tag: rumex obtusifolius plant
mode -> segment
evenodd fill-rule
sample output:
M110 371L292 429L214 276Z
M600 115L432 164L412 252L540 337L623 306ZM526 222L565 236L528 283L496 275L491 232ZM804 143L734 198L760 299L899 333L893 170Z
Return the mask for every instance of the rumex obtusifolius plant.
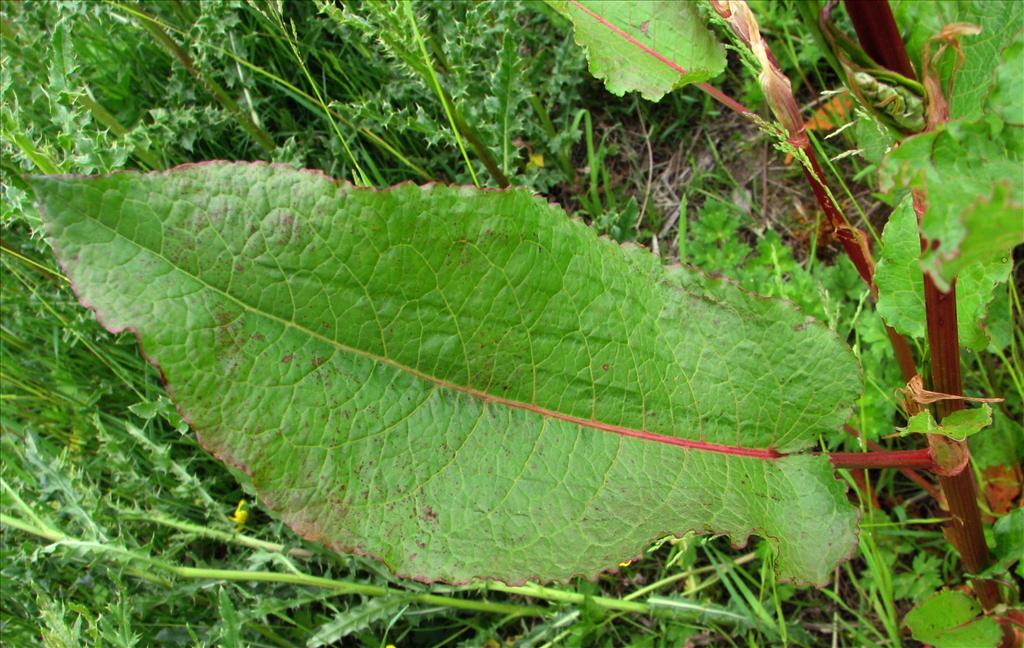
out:
M112 330L133 330L208 451L247 472L264 501L301 534L337 549L375 555L400 575L425 580L555 580L598 571L637 553L658 535L691 531L726 533L739 543L753 533L769 539L781 576L803 583L822 583L855 546L856 515L826 456L809 452L822 434L842 426L861 387L856 360L834 334L779 301L765 300L683 268L664 268L644 250L615 246L524 191L485 192L462 188L401 186L382 192L354 188L311 173L260 164L209 163L146 175L34 179L54 249L82 298ZM672 3L553 3L573 21L579 42L611 34L610 47L590 46L592 69L613 91L638 90L654 99L682 83L702 83L724 65L724 56L691 5ZM973 263L995 263L1017 239L1018 187L1002 180L1015 160L1007 155L975 170L979 198L957 214L932 201L921 227L940 244L920 264L946 282ZM933 157L933 151L960 148L982 160L975 141L997 151L1015 133L973 123L917 135L885 161L893 187L940 187L950 158ZM659 43L682 34L703 45L697 57L708 70L688 77L695 67L680 51L667 67ZM1007 236L991 240L970 232L992 218ZM989 99L1013 127L1012 94ZM649 12L644 20L620 20L612 11ZM747 44L759 43L750 28L737 32ZM880 307L899 293L879 292Z

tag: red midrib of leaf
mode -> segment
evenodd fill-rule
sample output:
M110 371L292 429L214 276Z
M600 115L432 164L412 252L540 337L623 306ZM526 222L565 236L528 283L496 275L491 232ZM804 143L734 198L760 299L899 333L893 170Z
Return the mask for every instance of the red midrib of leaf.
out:
M578 0L570 0L571 4L609 30L666 66L682 75L688 74L687 70L674 61L645 45L625 31L608 20L598 13L586 7ZM699 88L730 109L748 116L752 114L750 110L740 103L720 90L707 83L699 83Z
M577 417L534 405L491 395L474 389L445 384L442 380L439 385L465 392L480 398L485 402L495 403L532 412L547 417L572 423L585 427L649 441L691 449L730 455L766 459L775 459L785 456L773 449L751 448L684 439L605 423L599 421Z
M578 0L571 0L571 4L579 9L633 45L684 76L688 72L676 63L653 49L648 47L617 26L612 23L596 12L586 7Z

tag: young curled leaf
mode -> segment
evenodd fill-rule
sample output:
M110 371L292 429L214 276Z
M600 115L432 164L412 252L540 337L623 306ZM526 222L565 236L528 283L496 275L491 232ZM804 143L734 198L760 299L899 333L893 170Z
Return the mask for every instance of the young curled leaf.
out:
M923 83L928 101L928 125L932 129L950 120L950 112L948 98L952 94L957 75L965 61L965 55L959 40L961 36L976 35L981 33L981 28L975 25L960 23L945 25L940 33L928 40L925 45L923 56L924 67L923 72ZM941 76L937 65L945 52L950 49L955 52L955 60L949 78L949 87L943 89ZM938 47L933 56L931 51L932 45L937 42Z
M784 74L761 35L758 22L748 4L742 0L712 0L712 6L727 23L735 35L749 48L760 68L758 79L766 101L775 117L790 136L803 136L804 124L799 107L796 103L789 78Z
M905 86L890 84L865 71L853 71L852 80L855 87L855 92L867 105L873 113L882 113L895 124L898 130L907 133L919 132L925 128L925 104L923 98Z
M819 27L834 56L843 70L847 86L862 106L879 121L899 133L904 135L919 132L925 128L925 97L922 85L878 64L855 42L835 25L830 16L835 4L834 0L825 6L819 16Z

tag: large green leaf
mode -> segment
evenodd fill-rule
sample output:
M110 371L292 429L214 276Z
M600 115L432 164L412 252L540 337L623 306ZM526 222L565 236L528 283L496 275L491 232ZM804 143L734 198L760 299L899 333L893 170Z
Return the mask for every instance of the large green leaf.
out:
M665 533L716 532L742 543L752 532L770 539L783 577L820 584L855 546L856 515L823 455L797 454L843 423L860 388L859 368L848 349L831 331L782 302L752 296L730 284L660 265L645 249L621 248L527 192L407 185L380 192L337 183L319 174L260 164L207 163L149 175L124 174L94 178L50 177L34 179L52 244L82 299L111 330L135 330L148 357L161 368L169 391L210 452L247 472L264 502L301 534L337 549L376 556L404 577L458 582L478 578L553 580L597 572L637 553Z
M586 50L591 72L605 83L609 91L620 96L626 92L639 91L646 100L657 101L670 91L685 85L703 82L719 74L725 67L724 49L707 27L696 3L670 0L548 0L549 4L573 22L576 42Z

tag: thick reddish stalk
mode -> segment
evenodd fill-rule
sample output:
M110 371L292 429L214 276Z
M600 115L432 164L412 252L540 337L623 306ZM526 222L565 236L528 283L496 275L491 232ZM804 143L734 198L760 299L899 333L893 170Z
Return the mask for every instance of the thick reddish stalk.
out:
M929 447L910 450L863 452L835 452L828 455L833 467L844 469L901 468L913 469L936 470L937 466Z
M931 360L932 390L957 395L962 394L956 307L956 287L955 280L948 293L942 293L928 274L925 274L925 299ZM947 537L960 553L964 564L970 572L980 572L988 565L990 557L983 533L973 472L968 469L951 476L940 476L940 485L946 496L951 516L945 531ZM986 609L990 609L1000 602L998 589L993 581L976 579L972 583L979 600ZM962 400L943 400L935 403L939 419L965 407ZM945 438L928 437L932 445L949 442Z
M935 500L939 499L940 494L934 485L920 475L912 469L903 467L899 469L905 476L931 495ZM872 440L864 438L866 444L871 451L882 451L884 448ZM850 425L846 424L843 429L849 434L859 439L862 437L861 433Z
M830 196L823 182L823 175L812 147L808 142L800 148L807 156L813 170L803 169L805 177L812 188L819 205L829 219L844 250L869 288L873 299L877 299L877 289L873 282L874 262L864 232L851 226ZM909 382L917 373L913 353L906 338L887 325L885 329L904 380Z
M908 78L915 78L916 76L908 56L889 4L886 0L845 0L845 8L852 21L862 47L879 64ZM898 47L892 45L900 42Z

